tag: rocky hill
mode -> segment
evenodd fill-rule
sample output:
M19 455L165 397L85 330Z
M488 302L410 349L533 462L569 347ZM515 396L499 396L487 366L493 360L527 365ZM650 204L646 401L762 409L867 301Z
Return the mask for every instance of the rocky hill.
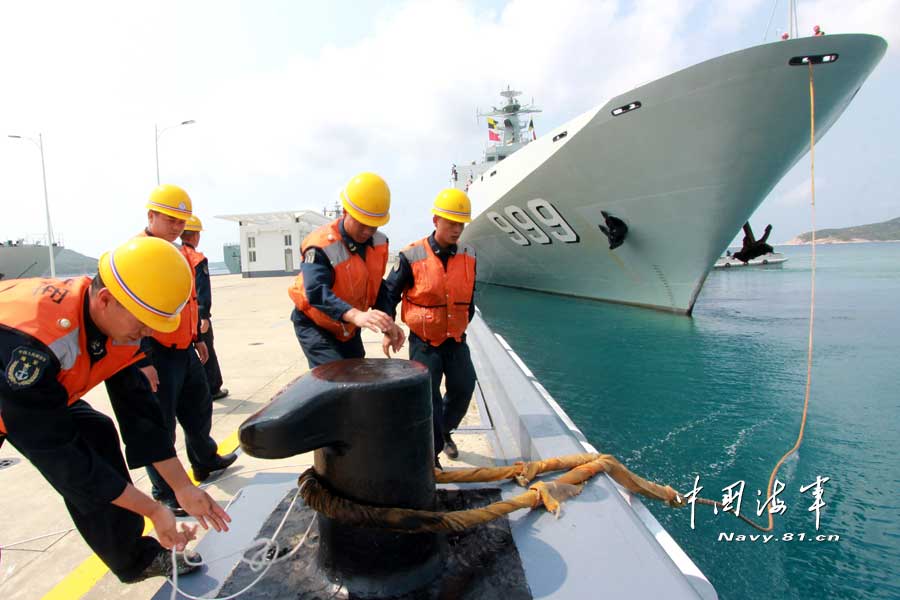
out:
M841 243L874 242L900 241L900 217L883 222L836 229L821 229L816 232L817 243ZM787 245L801 245L811 243L811 232L806 232L785 243Z
M56 272L58 277L82 275L94 275L97 271L97 267L98 259L86 256L64 247L55 257ZM49 276L49 270L43 276Z

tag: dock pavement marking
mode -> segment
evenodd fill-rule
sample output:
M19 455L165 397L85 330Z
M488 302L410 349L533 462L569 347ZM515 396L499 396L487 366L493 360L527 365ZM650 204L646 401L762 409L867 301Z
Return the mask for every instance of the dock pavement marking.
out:
M78 600L88 593L109 570L108 568L96 554L92 554L72 571L52 589L40 600ZM218 445L218 452L226 454L235 451L238 447L238 434L236 430ZM147 535L153 529L152 522L145 517L145 525L143 535ZM188 474L192 482L197 486L198 482L192 477L192 470L188 470Z

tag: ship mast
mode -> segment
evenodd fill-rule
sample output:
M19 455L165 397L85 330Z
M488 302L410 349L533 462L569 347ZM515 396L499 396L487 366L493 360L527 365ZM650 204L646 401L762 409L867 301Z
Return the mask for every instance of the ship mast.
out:
M490 162L502 160L531 141L531 136L527 133L532 120L524 118L524 115L539 113L541 109L532 104L522 105L517 98L523 93L512 89L508 86L506 90L502 90L500 94L505 100L505 104L501 108L494 107L489 111L477 113L478 117L484 117L488 119L489 135L492 131L491 139L493 143L488 146L485 153L485 161Z

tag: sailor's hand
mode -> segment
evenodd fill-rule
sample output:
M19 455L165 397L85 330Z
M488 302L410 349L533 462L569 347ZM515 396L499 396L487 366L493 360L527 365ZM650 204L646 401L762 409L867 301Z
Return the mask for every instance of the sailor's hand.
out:
M153 392L157 391L159 383L159 379L157 371L154 366L147 366L138 369L143 373L147 380Z
M344 315L345 319L360 328L367 328L377 333L386 333L395 325L390 316L383 312L375 309L370 309L364 312L354 309L352 309Z
M158 503L156 508L148 517L152 522L158 538L159 543L166 549L170 549L174 546L177 551L183 551L187 544L189 542L196 538L196 526L192 527L186 524L182 524L179 532L176 520L173 514L167 507L160 503Z
M179 504L188 514L197 519L204 529L208 529L210 525L217 531L229 531L227 523L231 521L230 516L203 490L192 485L188 485L174 491Z
M393 330L389 333L391 340L391 348L395 353L399 351L403 346L406 340L406 335L404 331L400 326L395 323Z
M205 342L201 341L197 341L195 345L201 364L205 364L209 358L208 348Z
M403 329L395 323L391 329L384 334L382 341L382 348L385 355L389 358L391 349L396 354L403 346L406 339L406 335Z
M210 327L210 321L207 319L201 319L200 322L200 331L203 335L204 334L208 332Z

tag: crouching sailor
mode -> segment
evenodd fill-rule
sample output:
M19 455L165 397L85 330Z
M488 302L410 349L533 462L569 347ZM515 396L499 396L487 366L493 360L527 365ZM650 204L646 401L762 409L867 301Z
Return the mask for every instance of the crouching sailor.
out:
M191 293L192 273L177 248L160 239L137 238L100 257L97 276L66 279L22 279L2 287L0 296L0 444L4 437L25 456L63 497L73 522L89 546L123 582L130 583L173 573L169 548L181 549L195 536L196 528L183 525L179 531L172 511L132 486L128 469L153 464L174 490L181 505L204 526L227 531L228 515L203 491L192 484L179 460L147 381L134 364L141 357L139 341L153 330L167 332L178 328L181 309ZM87 404L81 397L104 380L126 446L127 466L113 421ZM144 516L151 520L159 539L143 536ZM178 556L178 574L184 574L196 569Z
M377 306L392 316L402 296L402 319L410 329L409 359L423 363L431 373L435 455L443 450L449 458L456 458L459 452L449 432L458 427L468 408L475 384L475 372L465 338L465 331L474 314L474 297L476 266L475 250L470 246L457 244L466 224L471 221L471 206L469 198L463 191L451 188L443 191L437 196L432 209L435 231L430 235L401 250L398 263L385 280L384 303ZM386 355L390 346L396 345L390 335L384 335L383 348ZM446 396L442 397L439 386L446 375ZM436 465L440 466L436 455Z

